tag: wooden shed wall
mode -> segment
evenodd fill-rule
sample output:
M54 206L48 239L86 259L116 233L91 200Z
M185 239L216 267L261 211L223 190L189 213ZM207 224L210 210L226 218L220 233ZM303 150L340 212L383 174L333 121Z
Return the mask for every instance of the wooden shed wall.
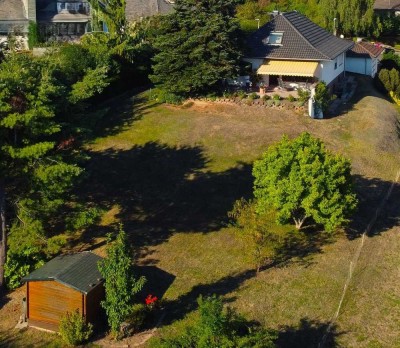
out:
M55 281L32 281L27 283L27 295L28 309L27 316L29 325L40 327L54 331L58 331L59 322L61 317L67 312L72 312L78 309L82 313L84 307L85 295L75 290Z
M105 290L103 284L99 284L88 293L86 297L85 304L85 313L87 321L93 323L97 323L101 321L103 317L104 313L100 303L105 297Z

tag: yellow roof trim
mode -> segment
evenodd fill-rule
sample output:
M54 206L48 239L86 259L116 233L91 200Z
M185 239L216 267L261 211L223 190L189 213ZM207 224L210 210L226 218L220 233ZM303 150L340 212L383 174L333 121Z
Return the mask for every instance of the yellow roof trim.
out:
M318 66L319 62L303 61L288 61L268 60L258 69L257 74L264 75L294 76L313 77Z

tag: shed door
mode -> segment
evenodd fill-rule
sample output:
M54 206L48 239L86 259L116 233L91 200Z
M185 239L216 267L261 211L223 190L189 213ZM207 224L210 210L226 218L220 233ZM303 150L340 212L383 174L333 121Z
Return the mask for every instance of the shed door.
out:
M75 290L54 281L33 281L29 283L28 319L31 321L39 321L53 324L58 326L61 317L64 316L67 311L72 312L77 309L82 313L83 294Z

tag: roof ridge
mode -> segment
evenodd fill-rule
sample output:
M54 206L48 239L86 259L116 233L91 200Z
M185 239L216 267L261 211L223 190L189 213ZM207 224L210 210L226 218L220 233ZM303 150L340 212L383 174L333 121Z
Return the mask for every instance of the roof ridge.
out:
M316 51L329 60L333 60L332 59L322 52L309 42L309 40L304 37L300 32L291 22L285 15L291 13L296 13L300 15L305 18L313 24L315 24L311 21L305 16L298 12L294 10L294 11L285 12L281 14L282 16L289 24L303 39L306 43ZM326 29L321 28L324 30Z

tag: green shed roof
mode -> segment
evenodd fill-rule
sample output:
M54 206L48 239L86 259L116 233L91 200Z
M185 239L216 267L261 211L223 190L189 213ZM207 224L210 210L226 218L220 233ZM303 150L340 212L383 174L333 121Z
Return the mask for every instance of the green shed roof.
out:
M44 281L53 280L75 289L85 294L89 293L94 287L103 281L97 265L102 258L90 252L78 252L80 253L63 254L56 257L41 267L22 279L23 282L36 281Z

